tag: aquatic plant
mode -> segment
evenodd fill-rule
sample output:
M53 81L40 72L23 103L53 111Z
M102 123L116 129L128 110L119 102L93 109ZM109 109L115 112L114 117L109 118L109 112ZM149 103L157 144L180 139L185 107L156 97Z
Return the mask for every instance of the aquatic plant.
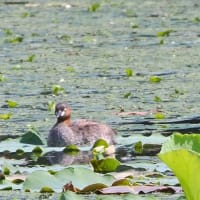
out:
M8 113L0 114L0 119L5 120L7 120L11 118L13 114L10 112Z
M23 42L23 38L24 40L23 36L19 35L16 35L16 36L9 38L5 39L4 42L7 43L15 44Z
M96 2L98 3L94 3L89 6L88 9L89 12L93 12L97 11L100 7L100 3Z
M34 61L36 56L34 55L36 54L31 54L33 55L28 56L28 58L24 60L27 62L33 62Z
M168 37L172 31L173 32L175 31L171 29L169 29L169 30L157 32L157 37L166 37L167 36Z
M161 151L158 155L160 159L168 165L177 177L178 178L186 196L187 200L199 200L200 198L200 189L199 185L200 181L200 176L198 172L200 167L200 135L196 134L185 134L183 135L179 133L176 133L171 136L169 140L163 144Z
M151 76L149 79L150 82L153 83L158 83L163 79L157 76Z
M13 108L18 106L18 103L16 101L10 100L6 100L7 106L11 108Z
M48 105L48 111L54 111L55 109L55 102L53 101L49 101L47 107Z
M4 75L0 73L0 82L2 82L6 81L6 79Z
M132 93L130 92L126 92L128 93L125 93L123 97L125 98L129 98L130 97Z
M64 88L59 85L52 85L52 92L54 95L58 95L63 93L64 92Z
M125 70L127 78L128 77L134 76L133 75L134 73L132 69L130 68L126 68Z
M11 36L13 34L11 30L7 28L4 30L5 35L7 36Z
M154 99L152 99L156 102L161 102L163 100L158 96L154 96Z
M165 115L161 112L156 112L154 115L155 119L164 119L165 117Z

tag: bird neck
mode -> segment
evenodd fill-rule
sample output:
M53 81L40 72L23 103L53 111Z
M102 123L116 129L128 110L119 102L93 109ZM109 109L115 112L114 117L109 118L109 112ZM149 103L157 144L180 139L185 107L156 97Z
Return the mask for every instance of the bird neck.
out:
M67 126L70 126L71 120L70 116L67 116L67 117L63 119L64 118L58 118L57 120L57 124L60 123L64 122Z

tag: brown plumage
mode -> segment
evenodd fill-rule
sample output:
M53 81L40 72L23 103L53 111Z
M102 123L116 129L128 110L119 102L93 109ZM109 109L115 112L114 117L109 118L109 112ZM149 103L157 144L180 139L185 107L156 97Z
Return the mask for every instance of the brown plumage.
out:
M47 142L48 146L66 146L71 144L80 145L90 145L94 144L95 141L99 139L103 139L107 141L109 145L110 144L114 144L115 142L115 137L116 133L113 129L108 126L104 124L89 120L83 119L76 120L71 122L70 118L71 116L71 110L69 106L65 103L58 103L56 106L55 110L55 114L57 118L57 122L56 123L52 128L49 133Z

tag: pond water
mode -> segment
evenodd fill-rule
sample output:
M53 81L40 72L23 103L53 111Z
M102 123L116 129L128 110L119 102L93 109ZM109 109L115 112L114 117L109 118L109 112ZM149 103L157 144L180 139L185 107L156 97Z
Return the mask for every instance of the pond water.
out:
M94 2L89 0L81 1L47 1L41 0L31 1L9 1L5 0L0 2L0 114L12 113L11 119L6 120L0 119L0 139L22 135L31 127L35 128L45 141L49 130L55 121L53 110L47 108L50 102L66 101L71 105L73 112L73 118L89 118L109 124L118 131L117 147L129 150L128 146L139 141L152 144L162 144L175 130L183 133L200 132L200 109L199 105L200 97L199 83L200 77L200 63L199 59L200 45L200 35L199 31L200 23L199 9L200 5L198 0L164 1L149 0L142 2L138 0L99 0L99 8L93 12L87 10ZM153 171L160 162L156 157L147 157L145 162L153 164L148 170ZM127 115L123 116L117 115L121 110L126 112L133 111L149 112L145 115ZM0 151L4 152L6 147L9 152L13 146L7 140L5 145L0 146ZM6 100L17 102L18 106L12 108L7 105ZM150 77L160 77L160 82L150 81ZM155 113L159 110L163 119L157 119ZM138 157L139 166L143 164L144 160ZM136 159L131 157L127 163L132 162ZM132 76L127 74L127 69L132 72ZM56 95L55 86L59 90ZM158 36L159 32L165 36ZM163 32L169 31L168 35Z

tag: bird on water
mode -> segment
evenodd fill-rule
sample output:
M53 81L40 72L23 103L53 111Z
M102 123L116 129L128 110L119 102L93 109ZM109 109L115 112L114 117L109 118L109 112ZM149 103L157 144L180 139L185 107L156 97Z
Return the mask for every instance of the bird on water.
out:
M70 145L72 144L80 146L87 145L93 145L97 139L104 139L110 145L115 144L115 139L116 133L112 128L105 124L96 122L91 120L83 119L79 119L72 121L71 120L71 110L70 106L66 103L58 103L55 107L55 114L57 118L57 122L55 124L51 129L48 136L47 142L48 146L53 146L60 147Z

